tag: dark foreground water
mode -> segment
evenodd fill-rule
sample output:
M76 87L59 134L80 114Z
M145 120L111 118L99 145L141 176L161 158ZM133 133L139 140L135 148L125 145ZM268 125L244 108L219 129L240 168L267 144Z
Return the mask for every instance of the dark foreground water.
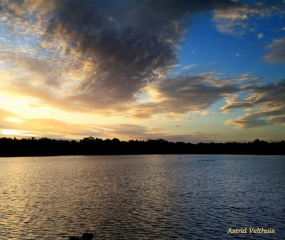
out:
M68 239L68 236L79 235L86 231L94 233L97 239L283 239L285 235L285 156L244 156L222 155L142 155L140 156L74 156L46 157L0 158L0 240L11 239ZM276 233L250 233L251 227L257 231L270 229ZM246 233L228 234L230 228L246 231Z

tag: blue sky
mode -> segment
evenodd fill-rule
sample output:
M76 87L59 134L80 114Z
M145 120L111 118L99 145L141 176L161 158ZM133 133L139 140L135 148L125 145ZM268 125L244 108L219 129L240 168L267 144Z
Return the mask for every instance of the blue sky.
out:
M118 138L122 140L139 139L165 139L171 141L200 142L252 141L257 138L269 141L284 140L285 129L285 0L268 1L193 0L61 0L0 0L0 74L1 78L0 103L0 132L3 137L40 137L78 139L88 136L103 138Z

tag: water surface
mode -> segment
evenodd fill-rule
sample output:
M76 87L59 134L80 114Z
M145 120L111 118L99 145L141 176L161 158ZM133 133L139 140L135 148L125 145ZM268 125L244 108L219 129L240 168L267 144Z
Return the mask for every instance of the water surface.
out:
M227 155L139 155L137 156L79 156L0 158L0 239L66 239L72 235L81 235L85 231L89 231L95 234L97 239L282 239L285 235L285 161L284 156L249 156ZM275 230L275 234L227 234L228 228L253 228L271 228Z

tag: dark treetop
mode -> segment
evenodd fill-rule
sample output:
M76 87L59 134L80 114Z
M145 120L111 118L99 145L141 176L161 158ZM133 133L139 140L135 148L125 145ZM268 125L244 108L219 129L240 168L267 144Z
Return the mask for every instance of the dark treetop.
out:
M27 138L20 139L12 138L0 138L0 156L41 156L64 155L102 155L137 154L236 154L281 155L285 155L285 142L283 141L270 143L257 139L252 142L242 143L233 142L221 143L200 143L196 144L180 142L169 142L162 139L142 141L135 140L125 141L121 141L116 138L103 140L98 138L88 137L79 141L71 140L60 140L44 138Z

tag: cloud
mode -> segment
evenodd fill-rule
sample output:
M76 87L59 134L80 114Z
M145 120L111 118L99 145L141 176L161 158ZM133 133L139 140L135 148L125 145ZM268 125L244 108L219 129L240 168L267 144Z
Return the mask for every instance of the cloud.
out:
M104 0L13 0L0 3L1 21L4 25L0 48L0 57L9 74L0 69L1 73L9 83L0 83L11 93L33 97L43 104L67 111L85 111L112 116L115 112L138 118L146 118L156 115L180 119L189 119L189 112L202 113L216 102L227 98L227 104L221 110L225 112L239 108L256 109L262 111L263 115L252 114L241 119L229 120L228 123L244 127L253 126L254 120L259 120L254 124L282 123L283 116L274 112L266 112L257 108L258 99L268 98L261 92L250 90L258 86L257 79L249 75L245 75L221 80L216 73L207 73L173 78L169 78L169 72L176 63L179 46L188 29L193 14L205 11L214 11L213 21L222 33L242 34L247 27L248 20L252 15L268 16L276 12L279 5L269 7L268 3L249 7L230 0L208 0L204 1L184 0L128 0L124 1ZM56 132L62 136L71 131L70 135L84 135L90 133L97 133L103 137L117 134L117 136L137 138L141 136L148 138L154 138L156 130L137 126L126 126L126 131L120 132L119 128L112 127L108 130L101 127L75 125L45 120L41 120L41 124L50 125L50 130L36 127L38 121L30 120L16 126L18 130L32 129L36 135L43 133L55 136ZM284 39L278 39L268 46L271 52L264 58L268 61L283 61L282 50ZM244 100L239 97L228 97L249 91L253 94L250 98ZM144 92L150 96L142 103L135 99ZM263 107L269 101L264 100Z
M139 125L131 124L118 124L116 125L110 125L106 128L105 137L108 138L118 138L122 140L141 140L154 139L152 140L159 139L164 139L168 141L175 142L179 141L184 142L211 142L214 136L206 134L199 132L195 132L190 134L180 135L169 135L167 128L156 128L144 127Z
M134 117L138 117L145 118L155 114L163 114L171 116L171 114L188 114L194 111L204 112L210 106L218 101L223 99L228 96L239 92L246 91L250 88L258 84L256 78L247 74L232 78L219 79L216 73L204 73L202 74L163 80L153 85L151 90L152 94L149 101L143 104L139 105L138 109L134 111Z
M252 106L251 101L249 98L248 101L245 102L244 100L238 97L234 96L234 97L226 99L226 105L220 108L221 111L226 113L233 110L241 108L250 108Z
M134 124L79 124L71 123L50 118L50 119L45 118L31 119L25 119L18 115L4 109L0 109L0 132L2 136L15 137L41 137L43 136L51 138L71 138L80 139L85 137L92 136L105 139L106 138L118 138L122 140L131 140L138 139L136 140L156 139L160 136L166 136L168 131L167 129L161 128L147 127Z
M275 124L279 124L285 126L285 113L284 115L276 116L271 117L270 119L270 123Z
M4 135L3 136L3 137L6 136L10 137L13 136L36 136L29 131L23 130L19 130L18 128L22 122L23 121L21 117L9 111L3 110L5 109L0 109L0 134Z
M49 92L56 92L57 99L65 99L69 105L84 106L90 110L112 108L116 109L120 106L134 100L136 94L141 92L149 83L166 76L176 62L178 47L182 40L189 25L189 17L196 13L206 11L231 9L241 4L227 0L214 0L198 1L180 0L176 1L168 0L120 1L108 0L53 0L47 1L27 0L1 1L4 26L10 30L5 31L7 37L16 39L22 50L27 50L28 54L24 56L18 52L14 51L14 60L8 58L9 64L19 65L28 72L36 74L42 84L28 83L26 89L32 89L41 85L44 90L47 86Z
M0 109L0 128L6 128L9 124L9 119L20 119L20 115L19 117L18 115L6 110L2 109Z
M244 34L245 30L248 26L248 19L249 9L245 7L241 8L233 9L229 11L215 11L214 14L213 21L218 31L222 33L227 34L234 36L238 36Z
M258 39L262 39L264 36L264 34L262 33L258 33Z
M184 66L183 69L188 69L186 70L191 69L192 69L198 66L196 65L198 64L191 64L193 65Z
M105 137L112 138L118 138L124 140L140 140L155 139L159 138L167 133L167 129L162 128L158 128L146 127L134 124L115 124L113 125L109 125L104 127L105 131Z
M235 119L230 119L225 122L225 125L229 125L231 124L235 125L235 127L239 129L250 128L256 128L264 126L269 125L269 123L267 120L261 119L260 118L264 116L266 116L266 114L254 113L252 114L246 114Z
M214 10L213 21L218 31L222 33L238 37L243 35L246 31L250 25L250 21L252 17L265 18L271 17L273 15L277 15L281 16L285 14L284 8L285 6L284 2L281 0L277 0L275 1L271 1L255 2L251 4L245 5L240 5L225 11L218 9ZM259 40L262 35L258 35Z
M267 49L271 52L264 56L264 59L268 62L276 62L274 63L280 62L284 63L285 61L285 37L279 39L277 39L272 42L271 43L267 45Z
M235 119L230 119L226 121L226 124L232 124L239 128L247 128L258 127L266 125L275 124L285 125L285 113L285 105L284 101L285 97L285 80L283 80L278 82L261 85L257 87L250 90L251 92L250 96L245 99L237 98L232 98L227 100L227 104L220 109L225 112L233 110L242 108L246 108L249 112L242 116Z
M89 135L95 130L100 131L93 126L77 124L73 124L53 119L24 119L17 115L8 112L4 110L0 110L2 117L0 120L0 128L2 135L25 136L35 136L39 137L43 136L47 137L49 136L65 138L71 136L79 136L76 138L83 136Z
M0 132L2 136L13 137L37 137L60 138L81 139L90 136L106 139L118 138L121 140L137 140L158 139L162 138L171 141L197 142L210 141L212 136L201 133L196 133L181 135L169 135L169 127L148 127L135 124L76 124L53 119L25 119L22 117L6 110L0 108Z
M34 56L35 52L29 49L25 49L14 46L9 46L11 47L4 50L0 50L0 57L5 60L7 72L16 73L18 79L29 78L25 83L33 85L37 82L39 86L44 84L48 86L54 85L52 86L58 87L61 74L60 72L56 71L56 65L60 63L57 61L51 61L47 59L39 57Z
M162 136L168 136L167 134L168 130L163 128L146 127L134 124L75 124L53 119L26 119L0 108L1 119L0 117L0 132L3 136L28 137L32 136L35 137L41 137L43 136L53 138L68 138L79 139L90 136L106 139L107 138L118 138L122 140L137 140L156 139Z

